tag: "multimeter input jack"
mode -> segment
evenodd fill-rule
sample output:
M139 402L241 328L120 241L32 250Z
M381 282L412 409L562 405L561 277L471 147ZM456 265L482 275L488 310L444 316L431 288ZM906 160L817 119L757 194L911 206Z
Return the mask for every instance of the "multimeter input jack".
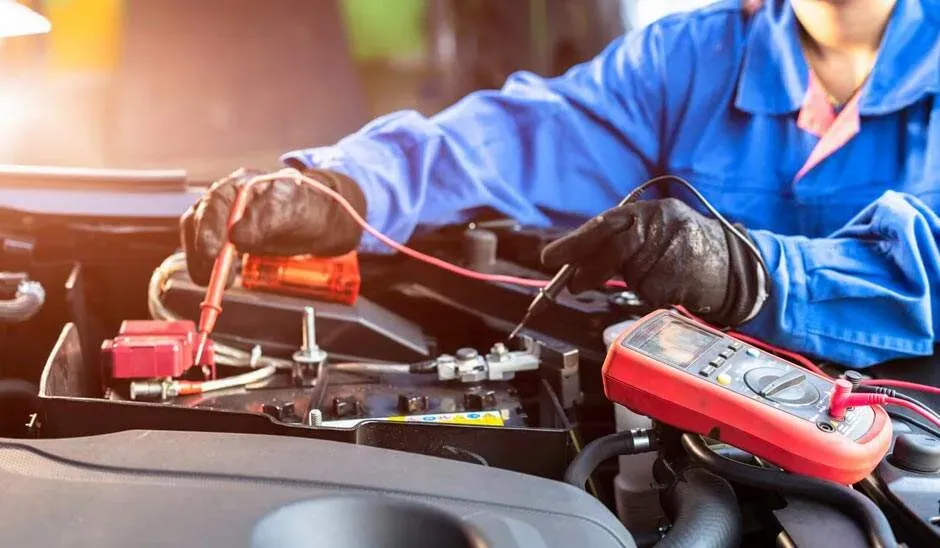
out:
M888 396L884 394L870 393L861 394L852 392L853 386L851 382L845 379L838 379L835 383L829 405L829 416L836 420L843 420L848 409L854 407L880 405L888 403Z

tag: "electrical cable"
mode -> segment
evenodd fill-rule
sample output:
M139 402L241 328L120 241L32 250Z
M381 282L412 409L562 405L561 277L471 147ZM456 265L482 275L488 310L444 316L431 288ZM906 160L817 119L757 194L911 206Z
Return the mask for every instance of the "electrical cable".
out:
M475 452L452 445L442 445L439 452L452 456L461 456L469 458L473 462L486 467L490 467L488 461L483 457Z
M274 366L266 366L241 374L223 378L206 381L199 381L195 382L187 381L180 381L180 394L183 395L190 393L201 393L243 386L256 383L266 379L274 375L278 369ZM188 390L193 390L196 392L188 392Z
M893 388L899 388L940 395L940 387L925 385L907 381L888 379L866 379L861 381L860 385L871 386L881 386Z
M299 184L306 184L325 194L339 204L362 229L390 248L412 258L468 278L499 283L506 283L537 288L544 287L549 280L538 280L504 275L484 273L461 267L435 257L425 254L393 240L368 223L342 195L317 180L307 176L293 168L286 168L273 173L254 177L245 184L251 186L263 182L286 178L292 179ZM624 202L631 201L653 185L668 181L679 182L700 201L705 208L721 223L723 227L740 240L754 256L764 272L766 280L771 278L761 255L754 244L716 210L704 196L687 181L681 177L670 175L665 175L648 180L630 192ZM623 282L612 280L607 282L607 286L622 288L627 287Z
M628 203L632 202L643 192L654 185L665 182L678 182L697 199L705 208L722 226L742 243L753 256L760 267L764 276L765 283L769 283L770 274L762 255L753 242L743 234L731 223L688 181L681 177L673 175L663 175L647 180L629 193L623 202ZM758 296L762 302L767 296L766 292Z
M887 404L905 408L917 414L931 422L935 427L940 427L940 418L933 412L922 407L923 404L919 404L912 403L906 399L903 399L895 397L888 397L886 402Z
M367 375L396 374L410 374L414 372L412 364L387 363L342 362L343 363L328 364L329 369L334 372L349 373Z
M905 408L919 415L935 425L940 427L940 416L924 404L911 397L896 397L896 392L882 387L876 387L853 393L853 387L850 381L839 378L830 398L829 411L830 416L840 419L845 416L845 412L852 407L884 405L893 405Z
M855 388L855 392L883 394L887 396L907 401L913 405L917 406L926 413L931 415L940 421L940 415L930 407L915 398L899 392L893 389L881 386L865 385L861 384Z
M879 548L894 548L898 546L888 520L875 503L860 493L846 486L810 477L796 475L777 470L743 464L721 456L710 449L699 435L683 434L680 441L690 457L710 471L733 482L765 490L810 498L842 510L857 520L867 535L870 545Z
M581 441L575 430L573 425L565 413L560 401L557 395L547 380L543 378L541 382L543 388L551 399L564 428L568 431L570 439L576 455L580 454L583 449ZM599 498L599 492L593 478L590 474L587 478L588 489L595 498Z
M482 281L513 284L528 287L539 288L545 286L549 281L531 279L505 275L483 273L455 265L441 259L425 254L393 240L368 223L342 195L320 182L304 175L299 171L293 168L286 168L270 174L257 176L249 180L246 185L252 186L258 183L285 178L293 179L298 184L306 184L323 193L338 203L362 229L390 248L412 258L465 277Z
M911 404L916 406L921 409L924 413L928 414L939 420L940 420L940 415L935 411L925 404L914 398L901 393L895 392L892 397L906 401Z
M914 426L922 430L939 439L940 439L940 429L934 428L934 427L915 418L894 411L888 410L887 412L892 419L896 419L906 423L909 425Z
M752 307L751 317L759 310L768 295L766 287L766 282L770 277L761 255L751 241L742 234L716 210L711 205L689 182L680 177L669 175L662 175L646 181L631 191L618 203L617 208L625 207L633 202L647 189L656 184L666 182L676 182L680 183L695 196L729 233L741 240L749 251L753 254L761 269L762 279L758 281L759 290ZM547 284L541 288L536 296L530 303L522 318L513 330L509 334L507 340L511 340L528 324L530 319L549 301L554 301L560 293L575 275L579 267L579 262L570 262L561 266ZM606 285L611 286L609 281Z
M907 395L899 392L896 392L891 396L901 399L919 407L924 410L925 413L929 413L940 420L940 413L938 413L932 409L925 403L917 399Z

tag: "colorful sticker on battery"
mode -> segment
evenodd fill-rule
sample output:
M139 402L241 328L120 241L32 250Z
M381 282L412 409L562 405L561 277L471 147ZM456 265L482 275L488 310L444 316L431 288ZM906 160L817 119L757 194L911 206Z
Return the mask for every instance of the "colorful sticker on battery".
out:
M510 416L510 411L505 409L497 411L489 411L433 414L400 416L330 421L325 421L320 425L327 427L349 428L366 421L411 422L434 424L453 424L483 426L503 426Z

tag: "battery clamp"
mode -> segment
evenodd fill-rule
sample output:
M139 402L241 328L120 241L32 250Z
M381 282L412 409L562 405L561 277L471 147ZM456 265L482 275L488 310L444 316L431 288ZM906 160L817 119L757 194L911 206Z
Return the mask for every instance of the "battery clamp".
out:
M892 437L891 421L881 405L862 406L846 409L841 405L832 405L834 396L839 404L843 387L833 380L797 366L724 333L668 310L659 310L644 317L619 336L610 349L602 370L605 393L610 400L676 428L710 437L737 447L791 472L845 484L855 483L871 473L887 453Z

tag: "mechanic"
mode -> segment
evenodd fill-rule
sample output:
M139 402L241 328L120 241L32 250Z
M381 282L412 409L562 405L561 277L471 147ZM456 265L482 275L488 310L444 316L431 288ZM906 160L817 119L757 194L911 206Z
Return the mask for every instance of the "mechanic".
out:
M654 175L671 174L686 178L755 243L770 271L766 281L755 255L712 218L676 186L645 196L649 199L609 210L545 249L542 260L552 268L574 260L582 265L568 287L577 293L618 274L651 305L676 304L781 346L860 368L894 358L931 355L940 325L940 105L934 103L940 87L940 9L930 0L728 0L688 13L672 15L616 40L597 57L554 79L518 72L499 90L475 92L432 118L408 110L381 117L334 145L290 152L282 158L289 165L303 167L347 197L380 231L403 242L418 228L464 222L483 211L492 210L532 226L575 226L619 202L626 193ZM229 234L239 250L260 254L336 254L358 247L364 251L387 251L327 198L310 187L279 181L260 188L245 217ZM192 279L205 285L221 243L234 185L252 172L241 170L220 181L180 221Z

